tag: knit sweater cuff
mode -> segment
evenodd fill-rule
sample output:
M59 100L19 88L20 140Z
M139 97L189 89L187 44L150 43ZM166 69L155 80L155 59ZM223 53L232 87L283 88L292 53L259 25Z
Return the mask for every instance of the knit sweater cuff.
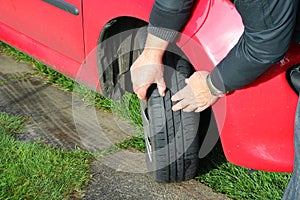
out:
M164 28L156 27L150 24L149 23L148 29L148 33L149 33L157 37L159 37L159 38L169 42L173 42L175 39L178 33L177 31L172 30Z

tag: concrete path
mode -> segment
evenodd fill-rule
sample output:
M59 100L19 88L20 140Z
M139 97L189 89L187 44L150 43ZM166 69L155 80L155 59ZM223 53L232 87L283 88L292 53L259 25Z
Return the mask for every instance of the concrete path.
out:
M71 93L62 91L54 86L46 83L44 79L37 75L32 68L32 66L15 61L12 57L0 54L0 112L6 112L15 115L29 116L29 120L27 124L27 131L18 138L22 140L34 140L38 139L45 143L70 150L78 147L95 151L102 150L133 135L135 131L125 122L121 120L113 114L97 110L92 106L86 106L83 101ZM145 159L142 153L134 151L125 150L109 154L94 162L92 166L93 178L86 190L84 199L88 200L107 199L171 199L224 200L229 199L222 195L214 193L211 189L194 180L182 183L172 184L159 184L154 181L146 169Z

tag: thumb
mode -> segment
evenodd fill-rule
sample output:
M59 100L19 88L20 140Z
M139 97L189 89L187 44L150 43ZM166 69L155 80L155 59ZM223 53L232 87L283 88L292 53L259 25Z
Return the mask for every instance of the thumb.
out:
M160 96L165 96L166 84L163 78L161 79L157 82L158 93L159 91Z
M188 84L189 84L189 78L187 78L186 80L185 78L185 83Z

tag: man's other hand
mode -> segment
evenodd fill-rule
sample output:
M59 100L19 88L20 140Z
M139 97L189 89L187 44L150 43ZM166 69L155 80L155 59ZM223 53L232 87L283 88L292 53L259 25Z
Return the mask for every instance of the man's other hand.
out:
M177 111L181 109L186 112L190 112L194 111L196 112L200 112L204 110L215 103L218 99L218 97L213 96L210 91L206 83L206 79L208 75L208 72L204 71L198 71L193 74L190 78L186 80L187 85L181 90L176 93L176 94L172 96L171 100L174 101L178 101L172 108L173 111Z

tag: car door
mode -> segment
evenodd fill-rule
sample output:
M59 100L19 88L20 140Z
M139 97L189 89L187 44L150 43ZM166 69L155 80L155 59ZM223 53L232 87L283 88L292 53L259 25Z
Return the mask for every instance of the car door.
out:
M82 62L84 55L83 29L82 24L82 0L0 0L0 21L20 33L20 37L24 36L29 37L36 41L40 44L77 62Z

